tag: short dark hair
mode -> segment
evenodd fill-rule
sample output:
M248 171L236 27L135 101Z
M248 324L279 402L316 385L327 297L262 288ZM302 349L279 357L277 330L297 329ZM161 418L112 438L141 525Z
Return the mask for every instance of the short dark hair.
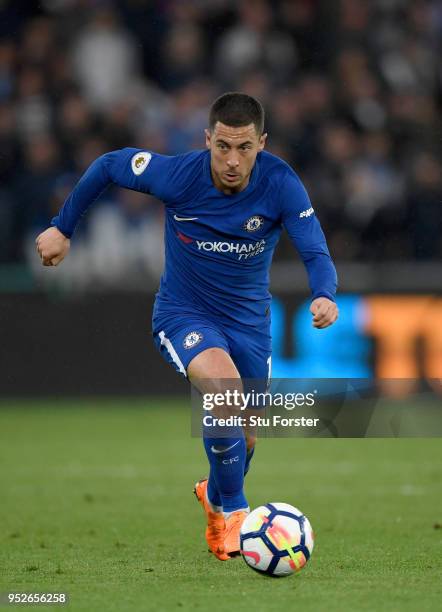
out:
M254 123L258 135L262 135L264 128L264 121L265 115L263 107L258 100L246 94L238 92L227 92L216 99L211 106L209 117L209 126L212 131L218 121L230 127L241 127Z

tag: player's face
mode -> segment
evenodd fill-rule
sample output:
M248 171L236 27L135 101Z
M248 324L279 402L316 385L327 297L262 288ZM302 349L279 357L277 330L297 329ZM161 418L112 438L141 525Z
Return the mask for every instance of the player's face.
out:
M246 126L233 127L217 122L212 130L206 130L206 144L211 153L211 171L213 180L216 187L227 194L239 192L247 187L257 154L263 150L267 134L258 135L253 123Z

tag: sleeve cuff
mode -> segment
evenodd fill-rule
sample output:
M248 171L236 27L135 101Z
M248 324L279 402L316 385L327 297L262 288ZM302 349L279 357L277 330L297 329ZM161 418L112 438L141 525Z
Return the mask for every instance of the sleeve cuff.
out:
M70 239L72 235L72 232L69 232L61 228L59 224L59 217L57 216L51 219L50 226L52 227L56 227L66 238Z
M311 300L312 301L320 297L324 297L334 302L336 302L336 299L335 294L330 293L326 291L321 291L312 295Z

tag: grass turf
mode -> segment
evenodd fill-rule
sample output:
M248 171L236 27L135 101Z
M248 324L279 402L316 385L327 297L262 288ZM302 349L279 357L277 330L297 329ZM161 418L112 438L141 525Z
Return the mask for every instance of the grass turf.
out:
M442 598L442 534L441 441L437 439L329 440L261 439L247 482L247 493L252 507L268 501L285 501L300 507L309 516L316 534L316 546L310 563L298 575L278 580L260 576L249 569L240 558L222 564L206 552L202 512L191 493L194 481L206 473L206 462L200 441L189 437L189 412L173 400L128 400L1 403L0 418L0 591L39 592L69 592L69 610L93 612L164 610L270 611L274 610L331 611L393 611L440 610Z

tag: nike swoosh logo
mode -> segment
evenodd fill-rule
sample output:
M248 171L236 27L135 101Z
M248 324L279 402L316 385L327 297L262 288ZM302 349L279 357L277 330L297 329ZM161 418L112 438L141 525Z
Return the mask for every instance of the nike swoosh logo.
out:
M239 440L236 442L231 446L226 448L220 449L216 449L214 445L211 446L211 451L215 454L219 454L224 453L236 446L240 442Z
M174 218L177 221L191 221L196 220L199 218L197 217L178 217L175 213Z

